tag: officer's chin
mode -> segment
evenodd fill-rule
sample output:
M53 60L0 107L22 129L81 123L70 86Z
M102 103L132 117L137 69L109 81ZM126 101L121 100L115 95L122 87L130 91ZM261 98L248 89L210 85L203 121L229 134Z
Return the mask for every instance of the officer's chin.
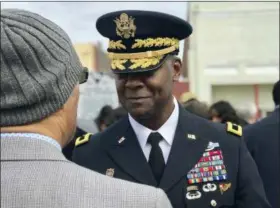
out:
M147 120L151 118L152 118L152 111L150 109L140 108L133 108L133 110L132 108L130 112L129 110L131 116L136 120Z

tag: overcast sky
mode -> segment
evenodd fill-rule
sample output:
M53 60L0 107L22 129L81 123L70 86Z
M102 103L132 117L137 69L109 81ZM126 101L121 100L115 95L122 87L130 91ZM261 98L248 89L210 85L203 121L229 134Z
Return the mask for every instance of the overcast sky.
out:
M181 18L186 19L187 7L187 2L1 2L1 8L18 8L27 10L32 11L41 15L53 21L63 28L68 34L74 43L90 42L94 43L97 41L101 41L104 50L107 46L108 40L100 35L95 28L95 24L98 17L106 13L119 10L134 9L143 10L147 10L163 12L175 15ZM183 40L181 43L181 50L180 57L182 54Z

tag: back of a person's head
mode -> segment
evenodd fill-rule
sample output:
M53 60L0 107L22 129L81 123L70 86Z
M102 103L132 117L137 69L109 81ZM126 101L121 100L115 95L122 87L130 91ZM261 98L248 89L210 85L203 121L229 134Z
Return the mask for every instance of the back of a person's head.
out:
M116 121L120 120L122 118L127 115L127 111L121 106L119 107L118 107L114 109L114 113Z
M219 118L221 123L232 122L237 124L241 124L241 122L243 123L238 116L236 111L232 105L229 102L225 101L221 100L223 101L219 101L213 104L212 105L209 110L210 117L217 117Z
M272 94L274 103L276 104L274 105L280 105L280 80L279 80L274 84Z
M111 106L107 105L106 105L102 107L100 111L99 116L102 117L106 116L110 114L112 114L113 108Z
M183 106L187 111L192 113L203 118L208 119L209 117L208 107L207 104L201 102L195 99L191 99L193 100L190 100L184 104L183 105Z
M179 99L180 103L184 105L185 104L189 101L193 100L197 100L197 97L194 93L190 92L186 92L182 93L182 94Z
M115 119L115 117L114 112L112 107L108 105L106 105L102 107L96 119L95 118L95 122L100 132L101 131L103 130L114 123Z
M78 99L78 89L76 93L75 91L83 70L78 57L67 34L57 25L51 21L37 14L28 11L15 9L2 9L1 14L1 91L0 97L1 99L1 132L3 126L4 128L30 125L39 122L49 117L53 114L62 109L71 97ZM75 120L75 113L76 109L72 109L73 115L70 119ZM76 101L74 102L72 108L75 108Z
M222 101L218 101L214 103L210 106L209 111L212 114L210 115L214 115L220 117L224 116L226 114L232 113L236 113L235 109L233 107L229 102L221 100Z
M258 115L258 109L255 103L251 102L242 102L244 103L240 103L236 109L238 117L242 120L248 122L246 123L251 124L255 123Z

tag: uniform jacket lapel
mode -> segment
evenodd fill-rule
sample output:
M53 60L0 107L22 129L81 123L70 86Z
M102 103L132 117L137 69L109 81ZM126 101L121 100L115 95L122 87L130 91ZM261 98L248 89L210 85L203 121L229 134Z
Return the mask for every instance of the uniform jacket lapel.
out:
M199 134L200 131L202 131L196 123L192 119L193 115L187 112L180 106L179 115L179 119L174 139L165 170L161 181L159 187L166 191L166 192L174 185L180 180L185 177L187 181L187 174L195 165L201 157L208 144L208 141L202 138Z
M110 140L111 141L110 145L106 144L107 150L113 161L117 164L127 173L136 180L141 183L153 186L156 186L156 181L149 166L142 150L140 146L135 133L130 125L128 117L124 119L120 123L119 129L116 125L115 129L119 132L113 135L118 135L116 139Z

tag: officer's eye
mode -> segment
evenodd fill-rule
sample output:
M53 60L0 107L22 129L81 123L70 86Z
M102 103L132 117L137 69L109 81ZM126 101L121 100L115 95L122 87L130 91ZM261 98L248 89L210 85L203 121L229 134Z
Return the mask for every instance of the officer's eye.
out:
M122 79L120 80L127 79L128 75L124 73L123 74L121 73L119 74L115 74L115 77L118 79Z

